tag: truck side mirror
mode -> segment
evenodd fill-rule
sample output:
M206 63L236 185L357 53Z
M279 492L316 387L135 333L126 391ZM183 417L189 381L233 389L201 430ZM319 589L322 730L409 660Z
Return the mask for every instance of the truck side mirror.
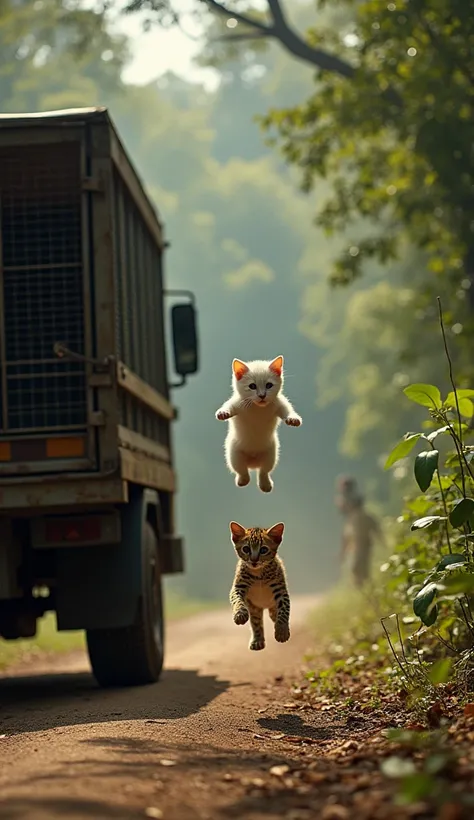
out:
M178 375L182 376L182 383L184 383L186 376L196 373L198 369L198 350L196 312L193 303L181 303L173 306L171 312L171 319L175 369Z

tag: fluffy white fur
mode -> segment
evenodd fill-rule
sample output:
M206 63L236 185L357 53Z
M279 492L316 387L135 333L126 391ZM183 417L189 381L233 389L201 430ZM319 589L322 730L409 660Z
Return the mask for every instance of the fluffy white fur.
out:
M271 362L258 360L246 363L234 358L232 365L232 395L216 413L216 419L230 422L225 443L225 455L227 464L231 472L235 474L236 485L240 487L246 486L250 481L249 469L258 469L258 486L264 492L270 492L273 487L273 482L270 474L278 462L279 452L279 441L277 429L282 419L287 425L297 427L302 424L302 420L282 392L283 382L283 357L279 356Z

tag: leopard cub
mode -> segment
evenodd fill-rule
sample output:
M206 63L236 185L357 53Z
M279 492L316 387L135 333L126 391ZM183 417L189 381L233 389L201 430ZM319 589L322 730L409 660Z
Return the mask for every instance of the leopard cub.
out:
M239 625L244 624L250 619L252 633L249 650L261 650L265 648L265 642L263 622L263 611L267 608L274 625L274 633L276 641L285 642L289 640L290 634L289 624L290 610L290 601L283 562L276 554L283 538L284 524L279 523L268 529L258 527L246 529L236 522L230 522L231 539L239 559L230 595L230 600L233 611L234 622Z

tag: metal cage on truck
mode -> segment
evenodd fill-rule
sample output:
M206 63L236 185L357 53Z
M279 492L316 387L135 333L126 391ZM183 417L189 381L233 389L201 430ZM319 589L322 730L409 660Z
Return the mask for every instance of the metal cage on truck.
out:
M90 606L80 604L81 573L107 580L97 569L99 561L114 563L113 550L98 559L89 547L123 542L123 530L130 531L130 516L141 523L134 535L141 539L146 523L158 538L160 573L182 571L182 543L174 534L173 501L176 484L170 425L176 414L170 401L165 330L165 298L162 262L165 245L163 227L125 151L106 108L93 108L36 114L0 115L0 635L2 631L2 603L31 596L30 586L45 580L25 571L25 553L42 554L55 550L50 608L56 608L59 625L65 628L89 627L95 616ZM193 295L186 294L186 302L173 307L172 317L175 363L182 382L198 367ZM124 619L110 611L107 616L96 615L96 627L113 628ZM76 575L76 583L67 569L68 560ZM42 565L36 557L28 566ZM66 595L70 602L60 607Z

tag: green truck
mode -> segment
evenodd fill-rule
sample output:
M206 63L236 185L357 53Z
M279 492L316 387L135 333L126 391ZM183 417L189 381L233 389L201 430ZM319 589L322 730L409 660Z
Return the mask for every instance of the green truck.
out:
M0 636L8 640L35 636L39 617L55 611L58 630L85 630L91 667L100 686L128 686L156 682L162 669L164 650L162 576L184 571L183 542L175 533L174 502L176 488L171 425L177 414L170 401L170 387L182 385L199 368L194 296L188 291L165 291L163 275L164 234L162 225L126 153L106 108L0 116ZM178 381L169 383L167 353L172 345ZM167 298L171 314L169 329Z

